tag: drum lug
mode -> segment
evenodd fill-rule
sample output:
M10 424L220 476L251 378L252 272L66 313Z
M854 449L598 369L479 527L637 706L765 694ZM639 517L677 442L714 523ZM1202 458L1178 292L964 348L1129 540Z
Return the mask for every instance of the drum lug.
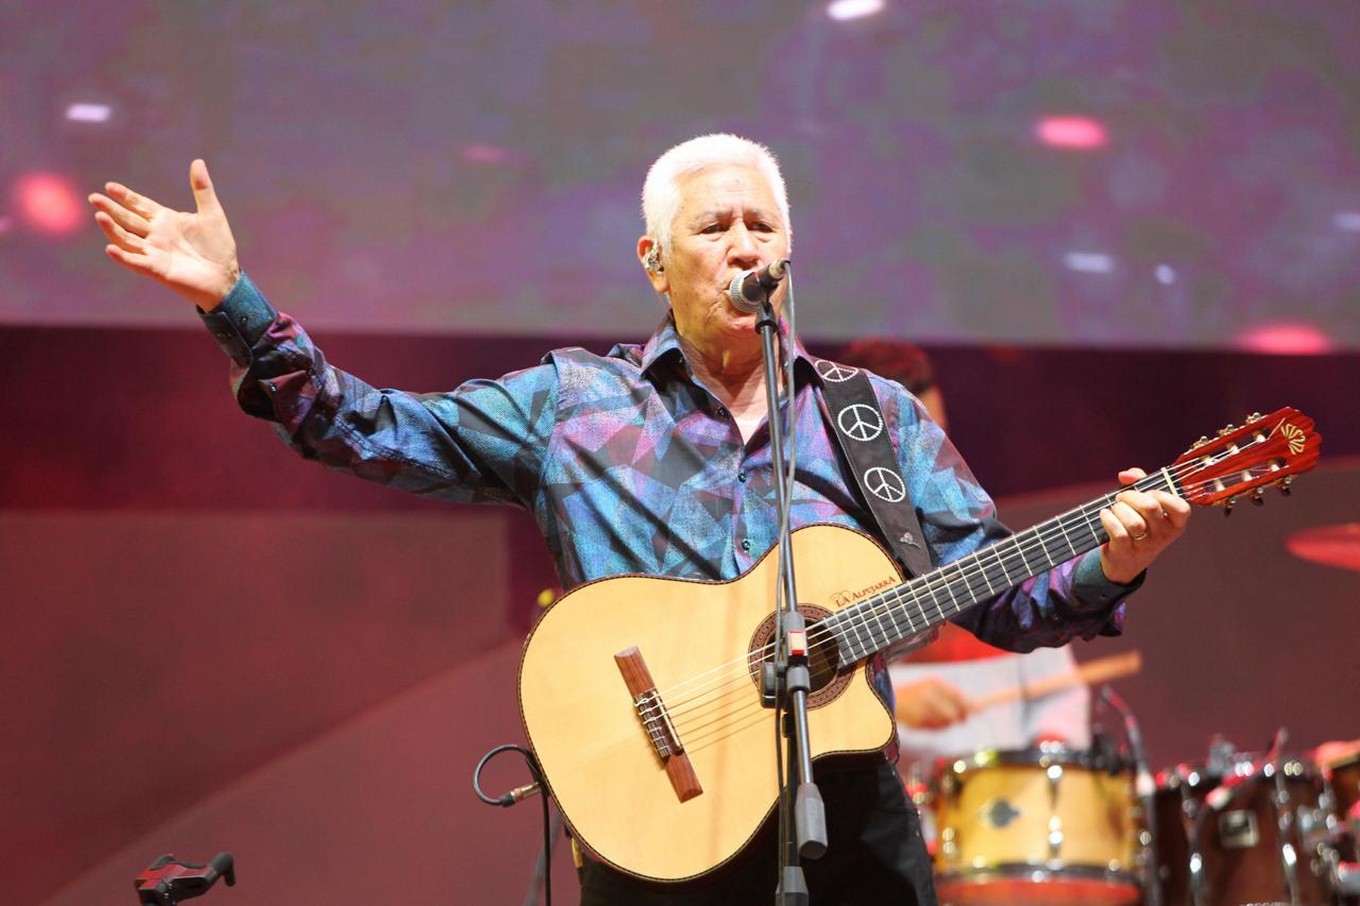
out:
M1051 816L1049 822L1047 841L1050 860L1058 860L1061 856L1064 839L1064 832L1058 806L1059 789L1063 774L1063 768L1061 764L1054 763L1047 766L1046 773L1049 789Z

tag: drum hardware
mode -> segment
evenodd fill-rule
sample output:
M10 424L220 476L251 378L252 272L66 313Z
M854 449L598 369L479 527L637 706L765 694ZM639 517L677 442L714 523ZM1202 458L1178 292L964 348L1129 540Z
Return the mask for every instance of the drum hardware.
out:
M1335 888L1339 895L1349 898L1360 898L1360 866L1355 862L1344 862L1337 857L1329 867L1330 872Z
M1312 764L1281 755L1286 733L1279 730L1266 754L1257 759L1237 752L1219 736L1211 743L1209 760L1201 767L1183 765L1159 775L1151 824L1159 829L1161 870L1155 880L1165 903L1207 906L1265 901L1310 904L1330 903L1344 872L1334 844L1335 823L1329 786Z
M1320 766L1328 782L1330 812L1326 824L1326 844L1321 851L1327 873L1339 898L1349 906L1360 903L1360 864L1357 860L1357 844L1360 840L1360 739L1323 743L1310 754Z

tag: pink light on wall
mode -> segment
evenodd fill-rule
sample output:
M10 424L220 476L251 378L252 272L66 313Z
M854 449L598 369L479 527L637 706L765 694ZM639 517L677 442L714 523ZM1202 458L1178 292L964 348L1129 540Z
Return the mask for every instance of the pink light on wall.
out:
M1035 133L1041 142L1051 147L1075 150L1093 150L1104 147L1108 142L1108 134L1104 125L1096 119L1080 116L1046 116L1039 119L1035 127Z
M1238 338L1239 345L1248 350L1267 354L1290 355L1312 355L1330 353L1336 348L1332 338L1314 325L1298 322L1277 322L1256 326L1242 333Z
M85 208L73 182L68 177L58 174L38 172L21 176L13 187L18 220L36 232L55 237L68 236L78 231L85 222Z

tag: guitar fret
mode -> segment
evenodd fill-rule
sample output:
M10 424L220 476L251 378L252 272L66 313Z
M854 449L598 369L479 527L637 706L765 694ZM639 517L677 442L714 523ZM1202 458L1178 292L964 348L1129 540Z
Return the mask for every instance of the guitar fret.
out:
M1064 539L1067 545L1069 553L1069 558L1077 556L1077 550L1075 546L1072 542L1064 523L1065 520L1059 519L1057 524L1062 533Z
M1050 537L1042 539L1042 544L1045 556L1051 567L1056 565L1067 558L1063 558L1058 560L1054 560L1054 545L1061 545L1066 541L1065 537L1059 537L1057 534Z
M1032 574L1028 561L1025 554L1025 546L1027 542L1028 532L1014 536L1012 540L1012 545L1018 557L1020 570L1017 574L1022 579ZM1008 570L1008 579L1010 578L1010 574Z
M916 634L918 630L915 621L911 619L911 616L904 605L901 609L907 621L908 627L907 633L899 637L905 637ZM900 593L898 596L899 602L902 596ZM908 586L906 591L910 592L910 587Z
M977 603L980 599L974 591L971 583L966 574L961 574L958 578L963 581L959 583L961 591L965 592L969 602L959 607L960 612Z
M946 617L943 608L936 592L933 586L934 580L927 576L926 585L922 590L929 603L933 604L938 621L943 621ZM924 622L929 626L933 621L927 615L926 607L921 609L921 615Z
M1018 543L1019 536L1014 536L1009 541L993 545L995 556L1000 566L1003 580L1003 589L1011 586L1029 575L1024 569L1024 559ZM1020 569L1016 570L1009 562L1012 551L1020 553ZM1003 547L1005 551L1003 556Z
M886 601L888 593L881 596L885 599L882 605L890 617L893 627L893 634L889 640L905 637L913 631L913 625L909 615L901 606L901 594L895 595L896 600L891 602ZM907 620L907 629L904 633L899 616Z
M890 606L885 606L884 601L874 606L875 617L882 635L882 644L885 645L891 641L898 629L896 622L896 616ZM884 617L887 616L892 623L891 630L885 629L884 624Z
M974 555L974 559L976 562L983 580L986 584L989 592L989 596L994 596L996 592L991 583L988 577L986 567L982 566L981 556L984 551L992 550L990 547L981 550Z
M955 614L963 611L964 607L958 603L958 601L954 594L951 581L947 578L946 578L943 584L946 591L949 595Z

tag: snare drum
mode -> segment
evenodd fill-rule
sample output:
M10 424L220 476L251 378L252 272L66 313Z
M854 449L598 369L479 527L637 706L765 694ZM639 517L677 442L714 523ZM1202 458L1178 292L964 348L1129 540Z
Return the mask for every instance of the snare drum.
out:
M1075 903L1120 906L1140 900L1137 815L1131 773L1097 769L1087 753L1049 747L1034 750L981 752L973 756L939 761L933 778L931 798L938 840L934 857L940 902L956 906L995 904Z
M1259 902L1331 904L1333 895L1319 847L1325 842L1330 822L1330 797L1320 773L1310 764L1295 759L1263 764L1240 754L1223 775L1208 772L1203 766L1182 765L1160 774L1154 805L1159 884L1163 906L1220 906ZM1219 788L1222 799L1210 805L1205 798Z

